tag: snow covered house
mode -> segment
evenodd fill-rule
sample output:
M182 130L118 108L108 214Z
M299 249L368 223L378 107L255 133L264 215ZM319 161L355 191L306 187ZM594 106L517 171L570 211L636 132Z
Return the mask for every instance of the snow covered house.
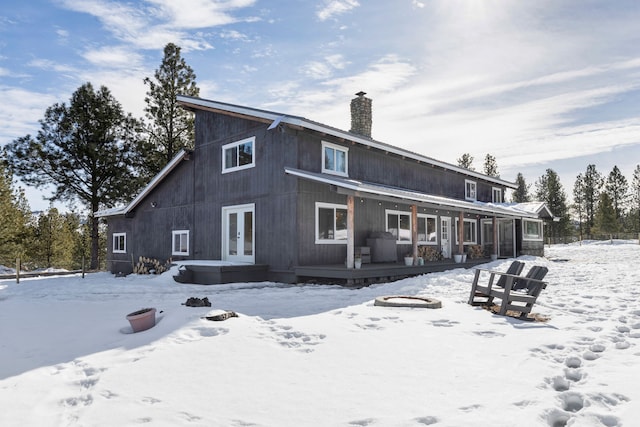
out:
M353 269L354 261L371 262L367 267L395 264L408 254L417 255L426 249L447 261L460 252L481 249L485 256L513 257L522 254L543 255L543 218L552 216L544 204L506 204L503 199L507 190L516 188L514 183L439 161L371 138L372 115L371 100L361 91L351 102L351 131L345 131L300 117L193 97L178 96L181 106L195 113L195 146L193 151L181 151L127 206L97 212L108 224L108 269L112 272L130 273L139 256L179 260L221 260L237 265L260 266L253 278L294 283L309 277L348 278L392 274ZM416 274L434 270L416 258L411 270Z

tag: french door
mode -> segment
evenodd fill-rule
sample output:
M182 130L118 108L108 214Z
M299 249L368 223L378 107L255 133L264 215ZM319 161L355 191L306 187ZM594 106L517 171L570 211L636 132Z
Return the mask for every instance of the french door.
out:
M440 231L441 237L441 248L442 254L444 258L451 258L451 240L450 236L451 232L451 218L445 217L441 217L441 227Z
M222 208L222 218L223 222L222 227L222 256L223 260L227 261L255 263L255 204L247 204Z

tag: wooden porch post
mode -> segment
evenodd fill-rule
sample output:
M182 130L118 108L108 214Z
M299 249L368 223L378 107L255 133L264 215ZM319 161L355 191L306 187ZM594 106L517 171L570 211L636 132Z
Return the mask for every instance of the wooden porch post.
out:
M495 215L493 218L493 254L497 256L498 252L498 235L497 218Z
M411 229L412 247L413 265L417 265L418 249L418 224L417 209L417 205L411 205Z
M458 232L458 254L463 254L464 252L464 241L463 243L464 232L463 228L464 224L464 212L460 211L459 215Z
M350 195L347 198L347 268L350 269L354 268L354 254L355 250L354 237L354 196Z

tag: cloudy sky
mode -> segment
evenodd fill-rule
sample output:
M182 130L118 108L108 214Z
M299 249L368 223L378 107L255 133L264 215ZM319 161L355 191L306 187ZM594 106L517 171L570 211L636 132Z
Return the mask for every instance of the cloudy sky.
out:
M640 159L640 3L636 0L393 0L189 0L50 0L8 1L0 11L0 146L27 134L35 134L47 106L66 101L83 82L107 86L127 111L142 118L146 88L142 81L160 65L165 44L172 42L182 47L183 56L196 73L201 97L302 116L348 131L350 98L362 89L374 100L373 138L454 164L464 152L471 153L479 170L487 153L496 156L501 177L513 181L519 171L531 185L549 168L558 172L569 196L576 176L592 163L605 175L616 165L630 178ZM28 191L33 209L47 207L40 194Z

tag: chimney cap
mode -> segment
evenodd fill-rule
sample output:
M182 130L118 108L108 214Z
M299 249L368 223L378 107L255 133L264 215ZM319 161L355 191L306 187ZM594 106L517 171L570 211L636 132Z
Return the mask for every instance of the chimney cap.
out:
M361 91L359 91L359 92L354 95L356 95L361 97L367 94L365 93L367 92Z

